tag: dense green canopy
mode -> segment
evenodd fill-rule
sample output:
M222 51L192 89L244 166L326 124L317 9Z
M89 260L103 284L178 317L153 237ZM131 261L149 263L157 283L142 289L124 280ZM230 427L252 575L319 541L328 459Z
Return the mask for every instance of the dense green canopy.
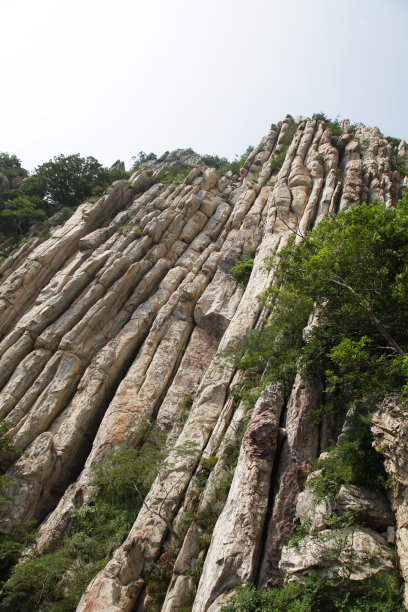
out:
M341 391L341 403L344 408L357 398L373 396L377 397L392 388L400 389L405 383L408 370L408 362L405 354L408 348L407 286L408 268L408 193L395 208L386 208L380 201L354 207L322 222L295 245L295 236L279 255L280 263L279 270L280 290L271 292L266 296L272 312L268 325L260 332L252 334L243 348L240 360L240 367L257 372L266 372L270 379L280 380L289 388L299 362L311 380L326 379L326 386L332 391ZM302 331L314 306L320 324L312 327L304 337Z

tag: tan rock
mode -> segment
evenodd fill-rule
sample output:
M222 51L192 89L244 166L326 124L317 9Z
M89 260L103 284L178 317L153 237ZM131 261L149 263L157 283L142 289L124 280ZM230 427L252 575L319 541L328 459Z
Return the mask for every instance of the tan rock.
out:
M74 509L94 501L97 492L92 483L92 468L121 443L139 445L138 428L146 418L153 418L166 434L168 458L126 540L88 588L78 609L144 610L153 604L140 576L162 555L164 545L173 547L177 561L163 609L172 610L191 604L191 565L204 561L205 545L199 547L194 525L180 543L180 552L168 525L179 531L188 511L206 512L226 471L229 453L245 417L244 405L231 398L231 387L242 380L231 353L252 329L261 327L267 314L258 298L274 282L275 268L265 262L283 247L295 231L299 237L328 214L378 195L391 206L400 196L401 176L391 170L397 151L376 129L358 126L352 134L347 123L342 123L343 133L336 141L322 121L301 119L281 168L272 175L271 163L281 151L295 122L289 115L271 129L246 160L240 173L218 178L216 170L202 165L200 157L181 150L166 154L134 173L130 181L116 181L96 203L83 203L62 227L53 228L51 238L44 242L32 237L1 265L0 330L5 335L0 345L0 418L9 418L16 441L27 449L8 471L15 482L9 493L15 503L2 527L35 517L42 521L37 546L51 546L68 530ZM247 437L229 501L223 511L221 499L211 510L220 516L204 572L196 606L218 611L232 595L235 585L259 573L262 586L279 576L278 561L296 522L296 504L319 449L333 435L322 429L322 438L307 416L320 402L320 389L308 387L299 373L282 418L274 477L274 495L269 501L269 482L260 457L245 464ZM363 496L363 520L382 529L390 515L366 494L350 489L339 493L338 506L357 509L357 496ZM251 247L257 250L248 286L242 288L228 271ZM167 186L154 182L164 168L192 168L184 182ZM219 457L203 490L195 493L201 460ZM397 539L405 577L404 508L399 501ZM261 562L257 513L262 514L269 503L272 516L265 527L265 543ZM227 507L238 538L229 530ZM258 469L259 487L250 474ZM318 528L324 527L323 510ZM230 569L234 584L227 583ZM337 166L341 158L344 177ZM230 550L239 562L228 556Z
M283 396L279 389L272 386L265 389L256 404L246 432L226 504L216 524L193 606L193 611L205 611L221 593L238 585L254 580L260 552L264 521L266 514L270 481L277 444L280 413L283 405Z
M277 469L277 476L279 487L274 502L267 532L264 555L260 569L260 585L265 586L272 583L279 575L278 565L281 555L282 547L286 545L295 528L295 523L297 496L303 490L307 475L313 471L318 449L318 439L317 430L310 417L310 412L321 404L321 388L308 386L303 379L302 375L298 372L288 404L285 428L285 436Z
M392 549L387 545L386 540L373 530L353 527L340 530L328 530L320 532L319 537L306 536L296 547L283 547L281 560L279 566L284 575L286 583L303 576L307 576L311 569L318 571L320 577L327 579L341 577L348 579L351 583L360 581L372 575L380 573L391 574L394 570L392 559Z

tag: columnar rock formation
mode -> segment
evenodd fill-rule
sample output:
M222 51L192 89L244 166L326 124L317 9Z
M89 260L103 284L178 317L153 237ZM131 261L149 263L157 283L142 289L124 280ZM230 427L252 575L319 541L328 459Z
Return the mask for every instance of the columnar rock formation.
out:
M230 395L240 378L231 352L254 327L261 326L265 316L259 296L274 282L274 270L264 263L296 232L300 236L326 215L378 197L391 207L401 194L401 175L392 169L398 151L376 129L342 123L342 134L334 143L331 131L323 121L287 118L273 127L247 159L239 175L218 176L216 170L204 165L198 156L177 152L150 163L127 180L114 183L96 204L84 203L45 243L33 238L1 265L0 327L3 337L0 347L0 418L8 420L16 444L25 452L7 468L13 484L1 527L8 530L20 520L39 520L38 548L50 547L69 528L74 510L93 503L98 490L92 484L93 468L122 444L138 447L142 424L151 419L171 438L164 477L158 475L126 540L88 587L77 609L85 611L148 609L143 576L161 556L164 544L173 538L169 524L177 531L191 505L202 461L216 456L215 466L199 493L198 506L205 513L211 505L232 445L239 443L239 432L246 415L242 404ZM192 610L219 610L235 587L249 580L267 586L280 575L281 553L295 527L297 499L320 451L331 440L326 430L317 428L307 416L321 402L321 388L309 388L299 372L287 402L276 387L266 389L254 409L242 445L229 494L214 529L210 546L200 541L201 527L193 523L177 544L178 554L162 610L178 610L188 603L192 589L191 568L205 562ZM254 268L245 289L228 272L252 248L256 249ZM173 163L192 168L182 183L165 186L154 181L158 174ZM293 132L282 167L272 164ZM189 453L178 452L188 444L194 449ZM182 420L188 404L188 419Z

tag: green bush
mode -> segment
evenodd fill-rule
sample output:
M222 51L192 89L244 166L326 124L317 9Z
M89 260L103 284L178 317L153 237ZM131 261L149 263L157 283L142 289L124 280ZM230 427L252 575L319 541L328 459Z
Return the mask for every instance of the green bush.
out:
M93 577L110 559L115 549L119 547L127 535L137 515L143 500L162 465L163 455L161 451L163 440L161 434L147 423L138 434L146 441L140 450L124 447L108 455L104 461L95 468L93 484L101 488L93 506L83 506L75 512L69 533L57 543L55 550L46 552L15 567L10 577L4 584L0 604L2 610L27 612L43 606L55 612L74 610L83 592ZM13 561L21 548L29 539L29 535L20 535L17 539L15 549L10 542L5 544L4 553L5 562Z
M104 567L114 551L123 541L135 519L140 505L139 499L135 491L127 491L125 496L123 491L115 497L102 493L93 506L84 506L75 514L70 533L60 541L54 551L42 554L15 567L9 579L3 586L1 610L20 610L24 612L38 609L42 605L46 605L48 609L57 611L74 610L83 592L95 574Z
M224 158L217 158L225 161L216 169L219 176L225 176L229 171L236 175L240 175L240 170L244 165L249 155L252 151L253 147L249 146L244 154L240 157L236 156L236 158L234 161L230 162Z
M341 135L342 131L340 122L337 119L333 120L329 118L323 113L316 113L311 117L320 121L325 121L325 128L330 128L332 132L332 135L335 140Z
M227 158L214 155L207 155L209 154L202 156L202 161L207 165L214 168L219 169L223 166L229 163Z
M272 161L270 164L270 168L272 172L273 173L277 172L282 166L284 162L286 156L287 150L287 148L285 148L280 150L280 151Z
M387 136L386 139L389 143L396 147L398 147L401 141L401 139L389 136Z
M404 154L406 155L400 155L397 157L397 161L393 168L393 169L398 171L404 176L408 175L408 154Z
M30 545L34 540L35 534L34 530L35 526L35 521L17 523L8 533L0 533L0 586L9 578L11 570L17 561L22 551Z
M270 167L272 174L278 171L282 166L286 157L286 154L296 132L300 124L296 123L290 129L281 142L279 150L275 158L271 161Z
M136 156L132 156L133 164L133 165L130 172L132 173L139 169L145 164L150 161L154 161L158 159L156 154L152 152L148 154L147 155L144 151L140 151Z
M146 586L146 594L151 597L151 605L148 609L152 612L160 612L172 574L172 564L166 562L164 563L159 560L159 561L153 564L152 568L148 571L143 572L142 576Z
M303 579L294 581L282 588L274 588L262 591L258 590L253 585L245 585L237 589L237 594L230 603L221 609L225 612L331 612L335 610L348 610L352 612L401 612L405 609L402 604L402 596L398 583L396 575L375 574L357 583L353 583L343 578L323 579L315 572Z
M174 183L177 184L182 183L187 176L191 172L191 167L180 168L170 167L161 171L155 178L155 183L162 183L165 187Z
M311 526L311 519L307 518L301 523L296 527L295 531L289 540L288 547L297 547L300 542L309 535L310 530Z
M137 222L135 222L133 228L133 234L135 238L138 238L142 236L143 232L142 228L140 226Z
M356 411L347 424L347 431L343 440L329 450L331 455L318 461L317 466L319 471L310 483L310 487L317 501L334 498L342 485L358 485L375 491L380 495L385 496L387 479L381 454L375 451L372 445L373 437L368 420Z
M12 484L12 480L8 475L4 473L15 458L22 454L21 450L13 444L12 436L8 433L11 426L6 420L0 420L0 504L7 503L9 498L7 496L7 490L10 484Z
M18 523L9 533L0 533L0 585L9 577L11 569L17 561L22 551L25 548L31 544L34 539L34 530L35 522L33 521L26 523Z
M0 152L0 169L20 168L21 166L21 160L17 158L17 156L13 154L9 155L11 154L4 152Z
M244 288L248 283L253 267L256 248L250 248L246 253L243 259L236 262L235 266L229 269L229 272Z
M305 343L302 332L307 322L314 303L307 295L297 293L296 288L282 286L280 291L273 289L269 291L265 297L265 305L272 309L271 317L263 329L250 332L243 343L236 352L236 359L237 367L251 375L264 375L264 385L268 382L278 382L282 384L285 395L288 395L293 384L298 368L299 359ZM245 393L246 398L249 393Z

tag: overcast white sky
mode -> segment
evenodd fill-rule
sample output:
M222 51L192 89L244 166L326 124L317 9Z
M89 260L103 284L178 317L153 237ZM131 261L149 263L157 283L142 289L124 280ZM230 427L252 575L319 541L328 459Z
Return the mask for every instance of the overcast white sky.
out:
M1 117L0 150L16 154L28 170L58 154L92 155L107 166L120 157L129 165L131 156L141 151L160 153L179 147L191 147L201 153L212 153L232 158L265 135L271 125L290 113L294 116L323 111L328 115L379 126L383 134L408 139L408 93L407 64L408 0L33 0L1 0Z

